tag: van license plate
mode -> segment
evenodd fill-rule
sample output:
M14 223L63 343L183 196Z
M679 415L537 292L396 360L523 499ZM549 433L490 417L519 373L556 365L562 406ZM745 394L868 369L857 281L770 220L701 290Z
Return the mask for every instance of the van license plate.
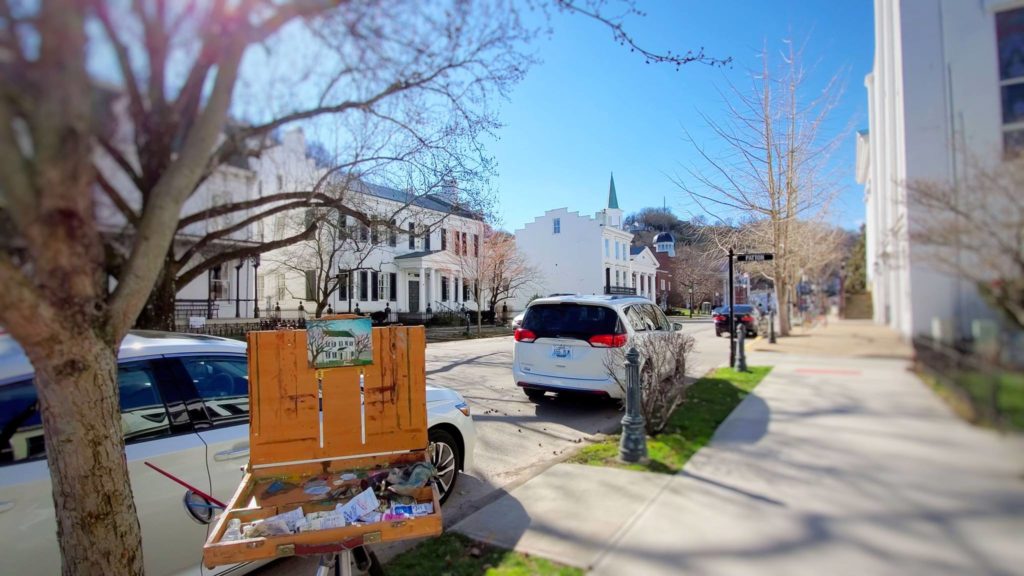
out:
M572 347L564 345L556 345L552 347L552 357L562 359L572 359Z

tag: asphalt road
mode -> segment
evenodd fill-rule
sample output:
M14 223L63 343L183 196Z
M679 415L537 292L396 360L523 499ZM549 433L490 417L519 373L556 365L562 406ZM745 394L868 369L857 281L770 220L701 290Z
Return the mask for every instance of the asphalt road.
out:
M507 490L529 479L564 456L594 434L616 431L623 414L617 403L576 397L565 399L549 394L539 403L531 402L512 380L511 367L514 341L509 337L430 344L427 350L427 376L431 384L449 387L462 393L471 406L477 433L474 467L458 480L456 491L444 507L445 525L450 525L499 497ZM684 332L696 338L690 375L699 375L727 361L728 339L715 337L711 320L684 322Z
M474 466L458 479L454 493L444 506L443 513L446 528L498 498L560 460L594 434L612 432L618 428L622 413L617 402L588 399L576 397L568 399L549 394L540 402L531 402L513 381L511 369L514 340L509 337L428 344L426 356L427 379L430 384L448 387L461 392L471 407L477 434ZM696 341L688 375L697 376L728 361L728 339L715 337L711 320L688 320L673 318L684 323L684 332L693 336ZM316 560L296 558L276 563L259 572L263 575L315 573ZM384 559L399 549L399 545L376 550Z

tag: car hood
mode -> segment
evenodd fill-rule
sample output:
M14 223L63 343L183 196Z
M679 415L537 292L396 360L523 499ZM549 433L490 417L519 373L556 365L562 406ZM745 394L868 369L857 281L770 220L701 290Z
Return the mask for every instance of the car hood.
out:
M457 403L464 401L463 397L457 392L447 388L430 385L426 385L426 399L428 403L452 402Z

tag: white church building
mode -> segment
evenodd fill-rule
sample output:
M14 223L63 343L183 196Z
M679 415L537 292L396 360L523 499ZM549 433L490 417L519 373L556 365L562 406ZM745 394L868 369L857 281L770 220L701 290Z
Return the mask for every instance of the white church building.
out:
M540 273L534 283L538 295L545 296L556 294L581 294L640 295L655 300L655 284L659 263L648 247L631 247L633 234L623 229L623 211L619 208L613 176L610 181L607 206L591 217L563 208L549 210L515 232L517 246ZM525 307L530 294L521 294L516 309Z

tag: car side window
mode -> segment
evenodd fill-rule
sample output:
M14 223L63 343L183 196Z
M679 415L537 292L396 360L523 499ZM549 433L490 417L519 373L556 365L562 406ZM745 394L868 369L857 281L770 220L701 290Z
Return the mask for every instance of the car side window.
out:
M20 461L45 457L43 433L35 388L30 379L0 387L0 466Z
M661 310L656 306L652 304L644 305L646 315L652 323L654 327L653 330L664 331L671 331L671 324Z
M118 369L118 377L123 430L126 443L171 434L170 420L167 409L158 389L152 364L147 361L121 364Z
M44 438L36 391L32 380L24 380L0 387L0 466L45 457ZM170 422L166 407L157 387L152 366L149 362L132 362L118 366L119 395L125 443L130 443L171 434Z
M249 406L249 388L247 359L238 357L208 357L198 356L182 358L182 363L192 379L198 393L204 404L207 415L214 425L248 422Z
M633 306L629 306L625 311L627 320L632 328L636 332L642 332L654 329L651 323L646 317L638 304Z

